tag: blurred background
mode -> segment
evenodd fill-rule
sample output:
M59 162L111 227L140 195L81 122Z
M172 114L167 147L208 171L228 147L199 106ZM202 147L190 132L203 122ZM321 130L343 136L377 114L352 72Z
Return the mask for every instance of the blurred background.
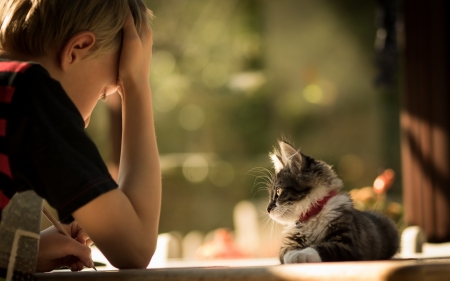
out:
M325 0L284 0L280 1L258 0L144 0L155 16L153 23L154 45L151 77L154 105L154 111L163 178L163 196L160 233L175 231L183 235L195 229L204 233L219 228L234 229L233 211L239 202L256 202L258 215L267 218L264 204L267 200L267 192L255 185L255 177L251 170L257 167L272 169L268 155L282 135L288 136L305 154L332 164L340 177L345 181L345 191L359 190L369 186L369 197L373 195L372 188L375 179L386 169L392 169L398 175L383 200L387 203L394 203L397 223L401 226L401 193L397 72L397 47L394 33L402 30L395 18L396 12L389 1ZM99 102L87 131L97 144L105 160L114 169L117 159L117 113L121 103L115 96L104 102ZM263 231L271 225L267 220L257 226Z

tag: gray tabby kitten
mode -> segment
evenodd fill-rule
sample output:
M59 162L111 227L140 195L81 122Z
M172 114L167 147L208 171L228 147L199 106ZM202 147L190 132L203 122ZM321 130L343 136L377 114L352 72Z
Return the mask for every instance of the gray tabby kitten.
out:
M272 219L284 225L282 244L279 255L281 263L299 263L308 262L378 260L389 259L396 253L399 247L399 236L395 226L391 220L375 212L363 212L354 208L350 196L346 193L337 193L344 185L332 169L330 165L301 153L288 143L284 141L279 141L280 151L276 149L270 155L275 171L269 189L269 202L267 210Z

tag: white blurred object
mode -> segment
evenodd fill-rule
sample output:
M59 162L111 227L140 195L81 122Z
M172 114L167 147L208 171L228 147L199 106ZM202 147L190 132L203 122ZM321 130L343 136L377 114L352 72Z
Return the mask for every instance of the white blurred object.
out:
M184 260L194 260L195 258L195 254L198 249L202 245L204 237L203 233L199 231L191 231L183 238L182 243L182 249L183 255L182 255Z
M154 254L150 263L149 267L164 267L169 259L181 259L181 241L180 236L176 233L163 233L158 235L157 246Z
M233 215L235 231L235 241L241 248L251 254L256 258L261 258L278 257L278 253L280 248L282 238L281 234L283 226L270 219L266 211L267 203L267 199L258 199L260 200L242 201L237 203L234 209Z
M252 254L255 255L258 250L260 246L260 240L258 228L258 212L254 204L248 201L242 201L235 205L233 215L235 231L235 240L238 245L243 249Z
M416 258L420 259L431 258L435 258L450 257L450 242L444 243L430 243L426 242L426 235L423 229L418 226L410 226L405 229L402 233L401 238L401 251L397 257L402 258Z
M402 232L401 239L401 256L416 255L414 254L422 253L423 249L423 245L426 241L425 235L423 230L418 226L409 226Z

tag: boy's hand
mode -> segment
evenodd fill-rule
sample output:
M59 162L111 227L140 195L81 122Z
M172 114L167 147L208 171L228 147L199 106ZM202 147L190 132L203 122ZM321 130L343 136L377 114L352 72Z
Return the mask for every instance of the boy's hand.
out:
M66 236L58 232L58 230L53 226L48 228L41 232L39 246L38 260L36 268L37 272L44 272L65 266L69 267L73 271L79 271L85 267L92 267L93 265L91 259L91 249L88 247L93 243L82 228L74 221L71 225L63 225L72 238Z
M120 55L118 79L119 92L123 98L127 87L134 87L139 88L145 86L144 83L148 85L148 81L150 73L150 67L152 55L152 46L153 42L151 29L147 23L143 23L140 34L138 34L134 24L134 18L129 10L127 18L123 27L123 38L122 47Z

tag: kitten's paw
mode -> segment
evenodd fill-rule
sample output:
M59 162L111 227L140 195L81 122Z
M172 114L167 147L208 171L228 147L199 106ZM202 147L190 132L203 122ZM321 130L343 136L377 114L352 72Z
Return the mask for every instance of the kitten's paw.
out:
M284 262L285 264L292 263L305 263L320 262L322 261L318 253L315 249L309 247L302 250L298 250L287 252L284 256Z

